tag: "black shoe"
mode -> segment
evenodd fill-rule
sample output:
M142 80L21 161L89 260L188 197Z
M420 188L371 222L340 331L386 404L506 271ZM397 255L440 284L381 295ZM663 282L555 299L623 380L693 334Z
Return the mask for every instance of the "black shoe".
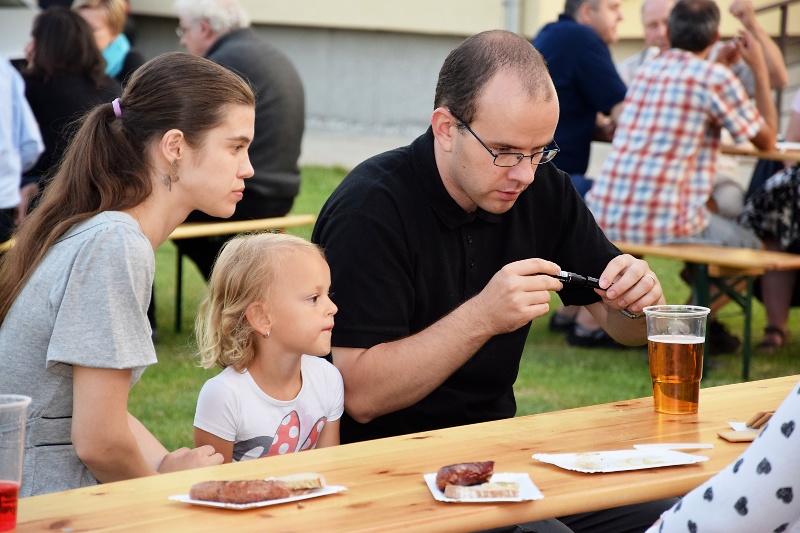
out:
M715 355L728 353L732 353L738 350L741 344L740 339L728 332L724 325L716 320L708 322L706 345L710 355Z
M568 331L567 336L567 341L569 345L573 346L589 348L614 347L620 347L621 345L606 333L601 327L594 330L588 330L576 324L573 328Z
M566 333L572 331L575 321L574 317L565 317L556 312L551 315L549 322L548 327L551 332Z

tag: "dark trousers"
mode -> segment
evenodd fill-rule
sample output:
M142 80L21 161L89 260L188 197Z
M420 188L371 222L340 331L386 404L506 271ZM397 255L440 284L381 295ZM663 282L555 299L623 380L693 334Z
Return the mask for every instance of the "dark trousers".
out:
M577 514L548 520L527 523L489 530L481 533L643 533L667 510L678 502L678 498L665 499L603 510Z
M10 237L15 227L14 220L14 208L9 208L5 209L0 209L0 243L7 241Z

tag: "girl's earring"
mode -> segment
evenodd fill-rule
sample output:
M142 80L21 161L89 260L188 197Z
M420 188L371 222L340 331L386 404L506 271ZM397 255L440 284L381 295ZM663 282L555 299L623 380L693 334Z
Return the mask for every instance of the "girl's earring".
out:
M263 338L269 338L270 334L271 333L267 330L266 330L263 336L265 337Z

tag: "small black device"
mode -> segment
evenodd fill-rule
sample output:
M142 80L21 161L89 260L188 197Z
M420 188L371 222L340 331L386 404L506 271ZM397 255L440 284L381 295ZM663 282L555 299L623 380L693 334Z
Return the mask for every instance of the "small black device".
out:
M581 275L565 271L562 271L555 275L546 274L549 276L558 279L564 283L568 283L593 289L607 290L599 286L599 280L596 278Z

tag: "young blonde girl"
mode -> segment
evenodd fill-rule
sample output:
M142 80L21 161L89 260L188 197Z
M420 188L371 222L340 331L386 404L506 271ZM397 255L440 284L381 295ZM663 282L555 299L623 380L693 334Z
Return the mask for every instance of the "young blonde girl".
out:
M199 395L194 424L194 439L197 446L210 444L229 462L282 454L339 444L339 420L343 412L343 383L339 371L324 358L330 351L332 329L337 308L330 298L330 272L321 249L312 243L291 235L263 233L237 237L227 243L215 263L196 323L196 333L202 367L210 368L216 365L225 370L206 382Z

